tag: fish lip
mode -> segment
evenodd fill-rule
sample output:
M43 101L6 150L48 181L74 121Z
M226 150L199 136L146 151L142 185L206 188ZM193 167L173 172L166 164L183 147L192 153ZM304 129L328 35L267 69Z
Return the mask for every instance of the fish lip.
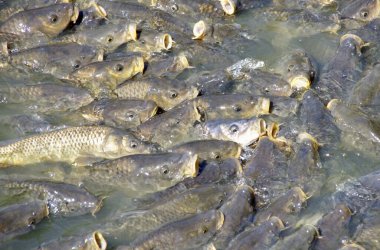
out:
M137 26L134 22L133 24L129 24L127 28L128 29L128 33L132 40L135 41L137 40ZM125 42L128 42L128 39L126 39L127 41Z
M340 38L340 45L342 45L342 43L346 40L350 38L356 41L358 45L359 49L360 50L365 44L363 40L357 35L350 33L348 33L344 35Z
M100 62L104 60L104 56L105 52L103 49L99 49L96 53L97 53L96 55L96 59L99 63Z
M301 142L306 141L310 141L318 147L319 147L319 143L318 142L313 136L308 133L304 132L303 132L298 135L297 140Z
M189 166L191 166L191 168L186 168L184 172L185 177L196 177L198 175L199 167L200 160L198 155L196 154L192 155L188 154L190 158L189 162Z
M163 33L165 34L160 34L156 39L156 46L160 49L166 50L170 50L171 49L173 45L173 41L171 35L167 33Z
M324 5L328 5L332 4L336 2L335 0L321 0L323 1L319 1Z
M308 197L305 193L301 188L296 186L296 188L295 186L292 190L297 193L297 194L303 204L307 199Z
M235 154L236 157L234 158L239 158L241 154L242 150L242 146L238 144L238 146L236 152L236 156ZM238 172L242 172L242 168L241 171Z
M260 97L259 99L258 97L258 104L257 104L259 108L260 112L260 114L269 114L270 108L270 99L268 98L264 98Z
M337 106L340 101L339 99L333 99L329 101L326 107L327 107L327 109L331 111Z
M99 210L100 212L100 210L103 206L103 202L106 197L101 197L96 204L95 208L91 211L91 215L94 216L95 216L95 215Z
M225 216L221 211L217 210L217 219L218 221L216 226L216 230L217 230L221 229L224 224L225 218Z
M236 0L220 0L221 5L224 12L228 15L234 15L236 12L236 6L237 8Z
M266 124L265 120L261 118L256 118L258 119L251 120L249 126L251 126L250 130L252 138L251 138L248 140L243 137L240 137L244 139L238 139L236 142L240 144L240 146L245 147L250 145L257 141L259 138L266 134ZM255 136L252 135L254 134Z
M94 231L92 234L92 238L95 244L98 248L100 250L105 250L107 247L107 242L103 236L99 231Z
M101 18L106 19L107 19L107 13L105 9L101 6L96 3L93 3L92 5L95 9Z
M193 31L193 35L195 35L191 38L194 40L200 40L204 38L206 36L207 32L207 28L206 23L202 20L201 20L194 24Z
M44 207L43 215L47 217L48 217L50 213L49 208L47 202Z
M79 12L80 12L78 7L77 6L73 6L71 15L71 19L70 20L74 23L76 22L79 17Z
M192 99L198 96L200 92L198 88L194 86L192 86L191 89L189 96L190 99Z
M267 131L267 135L270 140L276 140L277 135L279 131L279 124L275 122L273 122L269 127L268 125Z
M165 49L168 50L172 48L173 44L173 40L170 34L164 34L164 37L163 37Z
M256 124L258 128L258 134L261 136L265 134L266 132L266 123L264 119L260 118L255 122L258 124Z
M150 117L153 117L155 114L156 116L156 114L158 110L158 106L156 105L155 104L154 109L153 107L151 114L150 112Z
M134 59L135 69L136 74L138 73L142 73L144 72L144 68L145 66L143 57L137 57Z
M301 75L293 77L290 81L290 85L292 89L298 89L296 90L303 89L309 89L311 84L310 79L308 77Z
M183 69L190 68L191 68L191 67L187 58L184 54L181 54L177 56L177 59L178 61L181 65Z
M282 220L279 218L275 216L273 216L269 218L270 221L272 225L273 225L280 230L285 228L285 226Z

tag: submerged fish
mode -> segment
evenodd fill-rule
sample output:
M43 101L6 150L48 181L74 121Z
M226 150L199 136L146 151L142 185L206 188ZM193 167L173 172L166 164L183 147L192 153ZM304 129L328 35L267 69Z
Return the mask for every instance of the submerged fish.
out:
M206 243L223 225L224 221L224 216L222 212L215 210L210 210L210 211L167 224L149 233L138 238L130 244L130 246L116 248L118 249L123 250L132 249L176 249L179 245L184 246L196 246L201 244L200 242Z
M198 171L198 156L185 153L161 153L159 154L140 154L127 156L102 163L95 164L95 165L88 168L89 172L89 179L99 182L106 180L114 185L121 184L128 189L139 191L139 195L145 191L150 192L157 191L171 186L187 177L193 177L197 175Z
M32 226L40 222L44 218L48 216L49 212L47 205L44 201L40 200L33 200L22 204L16 204L5 207L0 210L0 240L4 238L30 230Z
M49 213L54 215L75 216L90 213L95 214L102 206L102 200L93 195L83 188L73 185L60 182L56 182L32 180L7 180L1 179L0 184L3 188L7 188L9 191L16 190L30 193L44 200L48 207Z

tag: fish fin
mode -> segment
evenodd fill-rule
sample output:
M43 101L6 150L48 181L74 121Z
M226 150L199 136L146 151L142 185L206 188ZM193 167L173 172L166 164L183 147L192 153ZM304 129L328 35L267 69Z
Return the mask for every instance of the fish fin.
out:
M89 166L96 162L101 161L102 159L102 158L86 156L82 156L84 157L80 157L76 158L73 164L75 166L81 167L82 166Z

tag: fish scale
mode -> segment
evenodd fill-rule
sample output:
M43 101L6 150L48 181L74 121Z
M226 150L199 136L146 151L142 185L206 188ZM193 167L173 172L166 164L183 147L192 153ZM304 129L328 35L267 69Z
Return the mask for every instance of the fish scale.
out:
M9 143L0 147L0 162L4 164L9 164L18 165L35 163L48 160L53 161L67 161L73 163L77 158L89 156L108 158L120 157L129 154L129 149L124 147L123 140L132 140L139 141L131 132L123 131L109 127L99 126L85 126L81 127L75 127L67 128L41 134L35 135ZM140 142L141 147L131 151L138 153L139 149L143 151L150 151ZM111 147L110 153L104 150ZM112 139L117 140L121 142L114 142Z

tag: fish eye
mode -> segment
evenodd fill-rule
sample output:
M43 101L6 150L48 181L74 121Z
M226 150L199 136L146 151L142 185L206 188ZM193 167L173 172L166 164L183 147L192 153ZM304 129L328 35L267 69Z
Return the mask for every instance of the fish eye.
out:
M363 18L367 18L369 15L369 11L367 9L363 9L362 11L361 9L360 16Z
M52 23L56 23L58 20L59 19L57 15L55 14L51 14L49 18L50 22Z
M215 159L220 159L221 157L219 153L216 153L215 155Z
M170 92L170 98L174 99L175 98L179 95L178 94L176 91L172 90Z
M174 4L171 6L171 10L175 12L176 11L178 11L178 5L176 4Z
M296 208L294 204L295 203L293 203L289 204L289 207L288 207L290 211L291 212L295 212Z
M124 69L123 65L119 64L118 63L115 67L115 71L120 72Z
M136 116L135 115L133 112L128 112L126 115L127 118L132 119Z
M265 93L269 93L270 92L268 87L265 87L264 90Z
M163 174L167 175L169 172L169 170L168 169L165 165L163 169Z
M203 234L206 234L208 232L208 228L207 227L203 227L202 230Z
M229 130L230 132L235 134L236 133L240 130L239 129L237 125L233 125L231 126L230 126Z
M236 106L233 106L233 110L237 112L239 112L243 109L238 105L234 105Z
M219 204L222 204L224 200L222 199L220 199L219 202Z
M35 218L31 218L29 224L30 225L35 225L36 223L36 219Z
M138 144L137 142L133 140L132 142L131 140L130 147L133 148L137 148Z
M113 41L113 36L108 36L107 38L107 42L110 43Z
M78 69L80 66L81 62L77 60L74 62L73 68L76 69Z
M294 69L294 65L292 64L291 63L288 67L288 72L290 72Z

